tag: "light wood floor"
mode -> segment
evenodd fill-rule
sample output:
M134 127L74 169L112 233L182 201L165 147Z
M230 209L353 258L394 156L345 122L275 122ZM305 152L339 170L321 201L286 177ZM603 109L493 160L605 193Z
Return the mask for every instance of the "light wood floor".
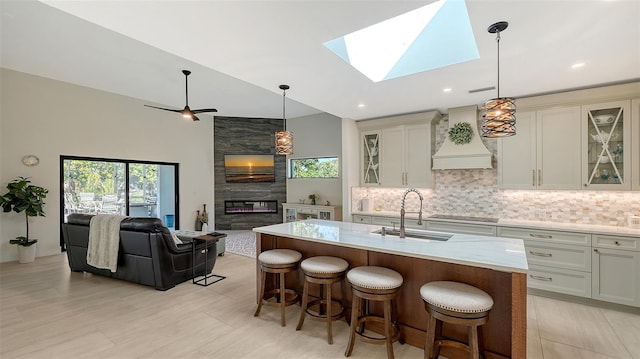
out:
M1 359L18 358L315 358L343 358L348 328L344 321L336 322L334 329L334 345L326 344L324 323L307 319L301 331L295 330L300 307L290 306L287 312L287 327L280 327L278 310L265 306L259 318L253 318L255 291L255 265L253 259L228 253L218 259L214 272L228 276L225 280L208 287L197 286L187 282L165 292L126 282L82 273L70 273L65 254L39 258L32 264L0 263L0 355ZM602 358L640 358L640 316L529 295L528 300L528 359ZM352 358L386 358L385 347L357 342ZM422 358L424 352L417 348L396 343L394 349L397 358Z

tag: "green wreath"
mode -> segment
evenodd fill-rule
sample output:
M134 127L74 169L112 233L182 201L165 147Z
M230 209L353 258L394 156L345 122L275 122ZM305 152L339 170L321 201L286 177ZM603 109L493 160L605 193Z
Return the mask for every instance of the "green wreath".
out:
M467 144L471 141L473 134L473 130L471 126L468 122L460 122L455 125L448 130L449 139L457 145Z

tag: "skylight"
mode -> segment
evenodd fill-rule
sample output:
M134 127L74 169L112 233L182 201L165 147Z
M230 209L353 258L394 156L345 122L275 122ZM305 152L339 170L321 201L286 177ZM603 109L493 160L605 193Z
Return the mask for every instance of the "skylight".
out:
M464 0L440 0L425 6L324 43L325 46L374 82L378 82L480 58Z

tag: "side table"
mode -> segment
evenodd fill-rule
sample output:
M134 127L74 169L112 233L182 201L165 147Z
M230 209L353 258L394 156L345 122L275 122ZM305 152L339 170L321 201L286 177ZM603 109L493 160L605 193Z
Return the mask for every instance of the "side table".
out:
M202 278L196 279L195 271L196 263L196 245L201 242L205 243L204 250L204 267L206 271L208 259L208 246L207 242L212 241L217 241L221 238L226 237L226 234L214 232L207 234L198 236L192 238L192 259L193 263L192 268L192 283L203 286L207 286L213 284L222 280L226 278L225 276L218 275L211 273L212 274L205 273ZM207 280L211 278L217 278L211 282Z

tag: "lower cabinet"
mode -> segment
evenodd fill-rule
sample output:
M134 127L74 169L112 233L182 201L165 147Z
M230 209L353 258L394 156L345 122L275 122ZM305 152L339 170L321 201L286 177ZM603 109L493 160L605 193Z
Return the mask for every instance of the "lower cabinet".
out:
M529 265L527 285L532 288L632 306L640 307L640 238L610 235L505 227L498 227L497 236L523 239Z
M593 279L592 284L592 298L610 302L640 307L640 252L637 247L640 240L635 239L628 237L614 236L594 235L594 246L592 254L592 260L593 270L592 275ZM610 246L616 246L622 249L611 249Z
M427 230L443 232L456 233L475 235L496 236L496 226L494 225L471 224L465 223L450 222L434 221L426 221L425 227Z

